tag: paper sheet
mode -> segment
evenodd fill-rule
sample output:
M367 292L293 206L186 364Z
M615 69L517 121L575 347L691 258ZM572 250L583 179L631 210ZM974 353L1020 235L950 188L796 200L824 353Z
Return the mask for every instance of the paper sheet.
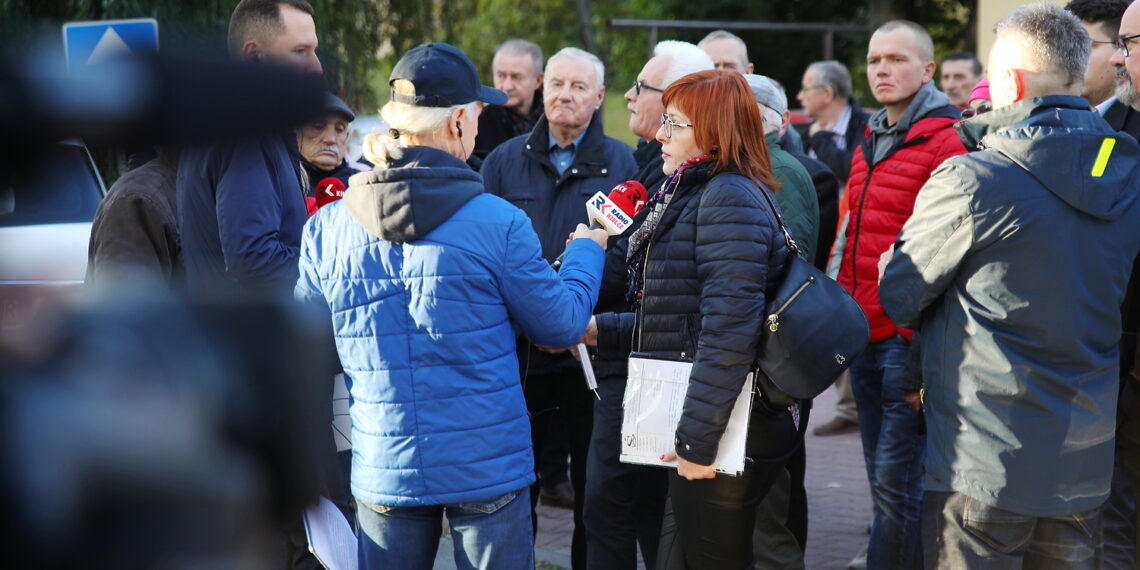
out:
M358 569L357 554L357 541L354 532L342 513L331 501L322 496L318 503L305 510L304 517L305 529L309 544L309 550L327 570L354 570Z
M332 426L336 447L338 452L352 449L351 428L351 421L349 409L349 392L346 385L344 374L340 373L334 377L333 405L333 419Z
M661 455L674 449L675 431L680 418L687 390L692 363L650 359L633 357L629 359L628 381L623 401L622 450L620 458L621 462L663 466L676 466L676 461L667 463L659 459ZM721 439L715 463L717 472L736 475L744 470L745 448L754 377L749 374L740 394L737 398L726 429Z

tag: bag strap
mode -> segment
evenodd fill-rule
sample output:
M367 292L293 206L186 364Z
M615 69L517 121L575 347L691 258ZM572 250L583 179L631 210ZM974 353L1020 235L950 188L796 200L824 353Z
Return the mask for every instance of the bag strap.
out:
M770 191L765 185L757 184L760 192L768 203L778 222L780 228L785 238L786 243L793 254L799 255L800 251L792 236L788 231L782 217L780 210L769 195Z

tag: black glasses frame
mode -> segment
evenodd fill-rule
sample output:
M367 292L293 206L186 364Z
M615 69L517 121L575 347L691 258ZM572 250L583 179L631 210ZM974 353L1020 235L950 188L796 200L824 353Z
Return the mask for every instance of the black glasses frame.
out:
M636 81L634 84L635 94L640 97L642 89L643 89L660 93L664 93L664 89L657 88L644 83L640 81Z
M1130 50L1128 46L1129 42L1138 38L1140 38L1140 34L1136 34L1129 36L1121 36L1116 40L1117 48L1122 50L1124 57L1128 57L1130 54Z

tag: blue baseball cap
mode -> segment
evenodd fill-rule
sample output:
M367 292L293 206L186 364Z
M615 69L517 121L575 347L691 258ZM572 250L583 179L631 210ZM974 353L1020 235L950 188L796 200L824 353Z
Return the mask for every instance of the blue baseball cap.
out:
M415 95L391 93L391 100L405 104L427 107L450 107L476 101L503 105L507 100L506 94L500 90L480 84L476 68L462 51L447 43L426 43L409 50L396 64L390 76L389 86L397 80L409 80L415 87Z

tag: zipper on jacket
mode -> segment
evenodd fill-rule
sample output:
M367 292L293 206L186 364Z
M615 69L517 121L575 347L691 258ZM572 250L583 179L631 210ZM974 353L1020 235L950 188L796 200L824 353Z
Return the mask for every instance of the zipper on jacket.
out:
M815 276L809 276L808 280L801 284L785 302L771 314L766 318L766 324L771 332L777 332L779 325L779 317L789 306L793 302L798 298L807 287L815 283Z

